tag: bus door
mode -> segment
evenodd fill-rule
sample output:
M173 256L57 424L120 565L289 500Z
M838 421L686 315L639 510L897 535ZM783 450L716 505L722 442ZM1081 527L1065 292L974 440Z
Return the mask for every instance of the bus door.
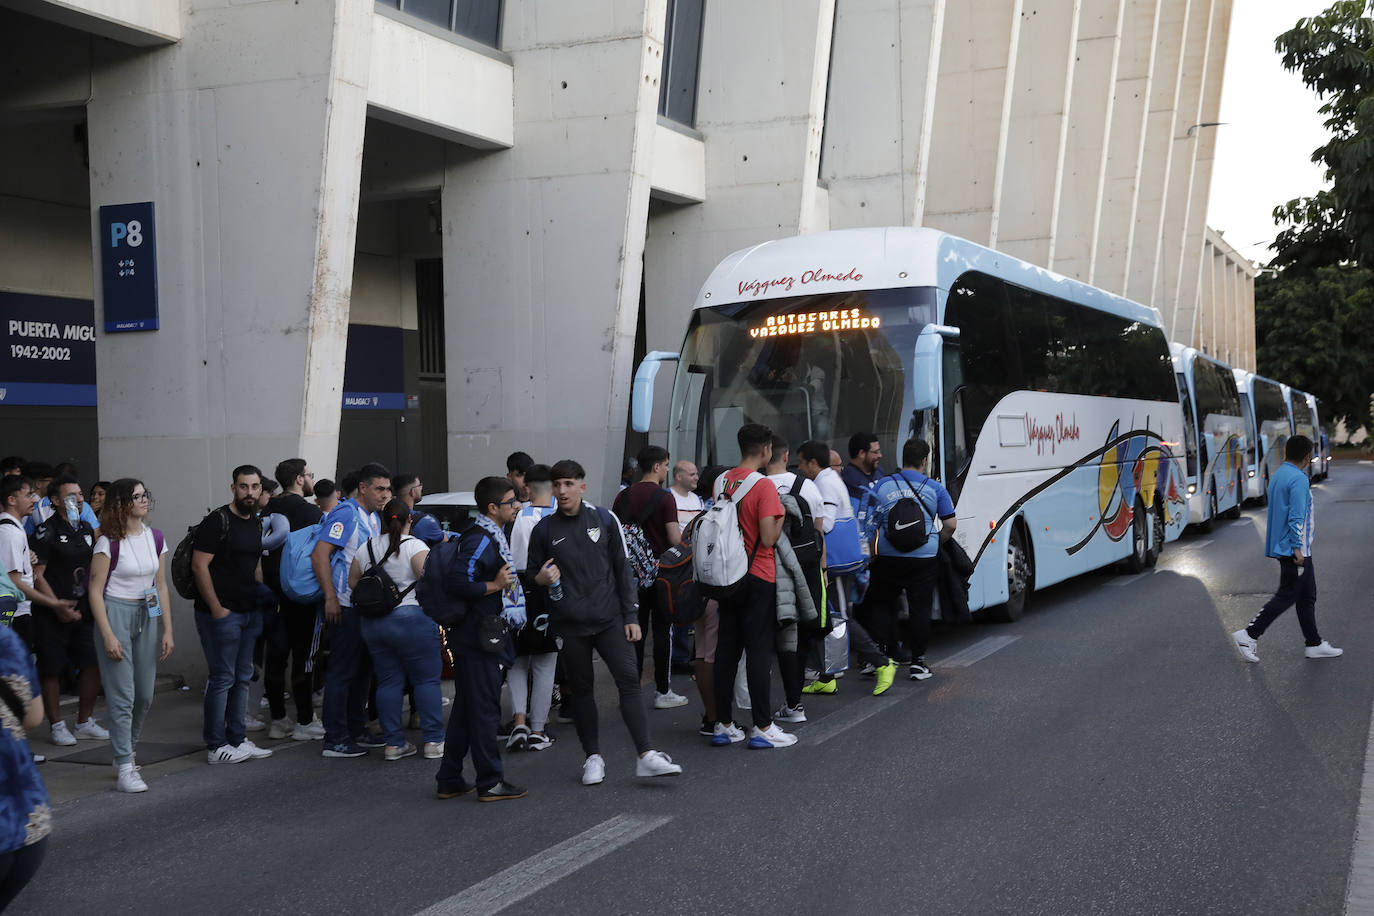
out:
M1197 491L1199 482L1199 454L1198 437L1192 396L1184 373L1177 373L1178 386L1183 423L1184 445L1188 491L1190 496Z

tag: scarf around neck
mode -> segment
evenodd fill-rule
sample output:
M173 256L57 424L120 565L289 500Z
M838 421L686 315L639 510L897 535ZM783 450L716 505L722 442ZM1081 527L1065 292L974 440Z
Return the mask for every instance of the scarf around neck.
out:
M515 628L523 627L527 620L525 598L521 584L517 578L512 588L501 591L502 607L501 616ZM490 535L496 544L503 561L514 569L513 558L507 539L501 527L486 515L479 515L474 522Z

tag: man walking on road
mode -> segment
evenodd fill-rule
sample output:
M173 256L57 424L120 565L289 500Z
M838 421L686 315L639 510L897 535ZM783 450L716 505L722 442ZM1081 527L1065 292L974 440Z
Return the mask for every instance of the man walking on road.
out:
M602 783L606 766L600 752L597 710L593 689L593 650L602 657L617 686L621 714L638 754L636 776L659 777L679 774L683 769L651 746L632 644L643 638L639 624L636 585L618 521L613 514L582 499L586 489L584 468L574 460L561 460L551 467L557 512L540 520L531 533L526 570L537 570L535 583L549 588L550 631L564 640L561 653L578 736L586 757L581 778L584 786Z
M1316 585L1311 553L1314 537L1314 516L1307 470L1313 451L1313 442L1305 436L1297 435L1288 438L1285 450L1285 462L1271 480L1268 495L1266 555L1278 560L1280 567L1280 584L1277 592L1248 626L1231 634L1242 658L1250 662L1258 662L1258 639L1279 616L1296 604L1299 623L1306 643L1305 656L1310 659L1333 658L1343 654L1343 650L1332 646L1320 637L1315 618Z

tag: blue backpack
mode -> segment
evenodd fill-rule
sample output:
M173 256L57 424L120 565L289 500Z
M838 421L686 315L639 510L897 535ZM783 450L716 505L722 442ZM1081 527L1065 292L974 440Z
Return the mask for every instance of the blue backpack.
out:
M466 602L452 594L447 588L448 574L458 556L461 537L455 537L436 545L430 549L423 565L421 574L415 585L415 593L421 608L426 615L444 627L454 627L463 622L468 610Z
M313 550L319 541L320 523L290 532L282 549L280 573L281 588L286 597L299 604L310 604L322 599L323 593L315 574L312 563Z

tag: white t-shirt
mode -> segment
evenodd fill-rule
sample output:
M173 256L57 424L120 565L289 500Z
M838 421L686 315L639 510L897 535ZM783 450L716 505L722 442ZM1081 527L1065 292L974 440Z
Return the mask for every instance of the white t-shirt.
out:
M33 573L28 542L22 522L17 521L7 513L0 513L0 558L3 562L5 576L14 571L20 572L22 581L31 588L34 584ZM18 617L31 615L31 601L26 598L21 598L14 616Z
M820 493L823 501L824 530L827 534L832 530L836 521L850 518L853 514L853 509L849 499L847 487L838 472L832 468L823 468L813 482Z
M540 507L531 505L521 509L514 520L509 544L516 572L526 572L527 557L530 534L539 520L555 511L554 506Z
M678 518L680 529L685 529L695 516L704 510L704 502L700 496L694 492L690 492L685 496L670 488L678 509Z
M803 475L795 475L801 482L799 498L805 501L813 521L820 519L824 522L824 502L821 493L815 484ZM773 475L768 475L768 479L774 482L780 495L789 493L794 475L789 471Z
M109 597L133 601L143 600L148 589L154 586L159 562L155 539L151 529L145 526L142 534L124 538L120 543L118 562L109 575L105 594ZM109 537L101 536L96 542L93 550L95 554L111 555ZM169 549L164 539L161 554L165 555Z
M417 581L417 577L412 567L412 560L418 554L427 553L429 548L423 541L408 535L402 537L398 555L388 556L382 563L383 570L388 574L399 590L404 590ZM381 558L389 547L389 535L384 534L373 537L370 541L374 557ZM356 561L364 572L371 566L371 560L367 548L364 546L357 551ZM402 599L399 606L419 606L416 590L412 588Z

